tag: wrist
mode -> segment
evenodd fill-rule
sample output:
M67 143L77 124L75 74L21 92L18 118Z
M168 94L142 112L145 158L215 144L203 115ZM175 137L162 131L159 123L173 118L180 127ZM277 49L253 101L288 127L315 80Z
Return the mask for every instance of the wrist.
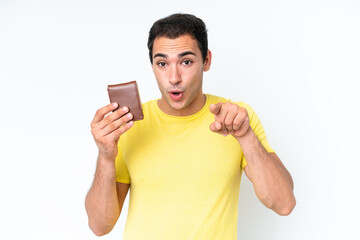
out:
M114 165L115 163L115 159L116 157L106 154L104 154L100 152L99 151L97 162L98 160L98 163L107 165L111 164L109 165Z
M100 178L109 180L111 183L115 182L116 176L116 170L115 163L115 159L105 157L99 154L98 156L97 163L96 171L95 175Z
M244 144L251 143L255 135L256 138L254 131L253 133L253 129L249 126L249 128L247 132L243 135L241 136L237 136L235 137L241 146Z

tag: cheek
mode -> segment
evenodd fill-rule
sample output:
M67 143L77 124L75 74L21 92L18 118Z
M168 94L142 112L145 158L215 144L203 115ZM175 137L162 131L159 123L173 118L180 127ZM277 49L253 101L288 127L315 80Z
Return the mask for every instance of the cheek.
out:
M162 74L159 72L154 71L154 75L158 84L158 85L162 85L162 83L164 78L163 74Z
M185 80L186 78L187 82L191 82L193 84L198 81L201 80L202 75L200 74L202 73L201 69L195 68L187 70L181 72L182 79Z
M168 79L168 71L155 70L154 72L153 70L155 77L159 83L165 83Z
M166 94L166 90L168 87L164 81L162 80L165 79L160 76L155 75L158 87L161 93L162 94Z
M157 78L157 83L160 90L163 91L162 88L163 90L164 86L162 82Z
M202 82L202 71L198 69L192 73L192 84L197 85L195 86L200 86Z

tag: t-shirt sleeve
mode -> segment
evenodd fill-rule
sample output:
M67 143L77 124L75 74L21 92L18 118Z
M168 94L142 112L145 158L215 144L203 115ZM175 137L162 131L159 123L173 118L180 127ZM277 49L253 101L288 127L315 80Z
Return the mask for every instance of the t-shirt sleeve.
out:
M258 139L265 149L269 152L275 152L271 147L267 139L264 128L263 127L259 118L251 106L243 102L236 102L237 105L246 109L247 110L250 121L250 125ZM241 168L244 169L247 164L245 157L242 154L241 164Z
M118 154L115 160L116 176L116 181L119 182L130 184L130 176L126 165L124 161L120 146L120 143L118 146Z

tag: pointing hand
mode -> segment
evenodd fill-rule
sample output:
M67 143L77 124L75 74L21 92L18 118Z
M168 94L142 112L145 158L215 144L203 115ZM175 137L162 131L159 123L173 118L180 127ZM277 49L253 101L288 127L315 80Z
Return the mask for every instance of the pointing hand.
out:
M217 104L210 104L210 112L214 114L215 121L210 124L210 130L217 133L227 136L229 134L235 137L240 137L244 136L248 132L250 128L249 121L249 117L246 109L238 106L238 105L228 102L224 103L219 101Z

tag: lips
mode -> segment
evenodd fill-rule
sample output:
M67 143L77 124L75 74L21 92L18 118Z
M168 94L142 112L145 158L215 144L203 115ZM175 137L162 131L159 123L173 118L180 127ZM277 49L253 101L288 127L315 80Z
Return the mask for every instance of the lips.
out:
M181 100L183 96L183 92L179 90L170 90L169 93L170 96L173 101L181 101Z

